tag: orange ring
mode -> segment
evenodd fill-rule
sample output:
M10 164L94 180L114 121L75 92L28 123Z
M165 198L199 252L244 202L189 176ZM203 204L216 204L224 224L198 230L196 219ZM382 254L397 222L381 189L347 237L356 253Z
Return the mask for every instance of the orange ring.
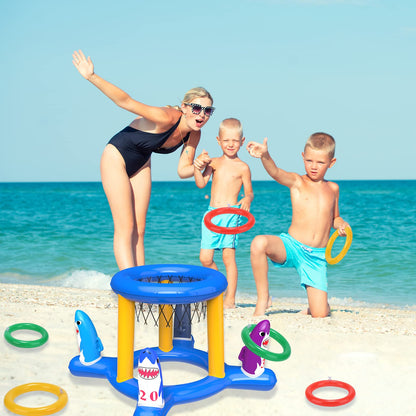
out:
M55 385L47 383L28 383L16 387L10 390L4 397L4 406L13 413L25 416L38 416L49 415L57 412L63 408L67 404L68 396L65 390ZM43 391L51 393L57 396L58 400L50 405L39 407L27 407L16 404L14 399L25 393L32 392L34 391Z
M346 234L346 240L343 248L337 256L333 258L331 252L333 245L335 241L339 236L338 229L333 233L328 242L325 252L325 257L327 262L332 265L337 263L342 260L345 255L348 251L351 245L353 237L352 229L349 227L345 228Z

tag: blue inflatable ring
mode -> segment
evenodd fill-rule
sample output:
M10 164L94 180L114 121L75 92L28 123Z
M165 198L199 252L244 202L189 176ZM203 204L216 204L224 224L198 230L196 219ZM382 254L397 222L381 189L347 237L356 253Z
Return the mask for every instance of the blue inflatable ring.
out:
M139 266L125 269L115 274L111 281L111 286L114 292L131 301L140 302L151 304L186 304L204 301L214 298L224 292L227 286L227 281L224 275L218 271L200 266L196 266L179 264L160 264L156 265L151 265ZM168 283L163 283L163 281L168 281Z

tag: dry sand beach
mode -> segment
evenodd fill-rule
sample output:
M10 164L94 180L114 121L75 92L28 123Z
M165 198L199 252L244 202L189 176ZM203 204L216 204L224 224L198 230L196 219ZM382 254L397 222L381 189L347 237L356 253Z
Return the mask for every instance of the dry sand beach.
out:
M331 302L332 316L324 319L315 319L298 313L305 305L290 303L282 303L277 298L267 315L273 329L285 336L291 345L292 353L288 360L281 362L267 362L267 367L274 371L278 381L274 389L266 392L228 389L205 400L173 407L168 415L252 415L307 416L331 414L350 416L416 415L416 310L336 306ZM82 309L90 316L104 345L103 355L116 356L117 298L111 291L4 284L0 284L0 309L3 331L12 324L30 322L43 326L49 332L49 340L45 345L30 350L12 346L3 339L0 343L0 394L2 398L12 387L31 382L42 382L56 384L67 391L69 398L67 406L56 414L71 415L129 416L134 414L135 402L114 390L106 380L71 376L68 367L69 360L78 353L74 324L75 309ZM307 385L329 377L349 383L356 389L356 398L348 405L336 408L326 408L313 405L306 400L304 393ZM226 311L224 317L225 345L225 362L231 365L239 365L238 355L243 345L240 334L244 326L255 321L252 317L254 305L250 300L238 299L238 308ZM206 373L201 369L174 363L164 363L162 367L164 384L176 384L201 379ZM145 326L140 321L136 326L135 342L137 349L157 345L157 328L152 324ZM51 403L55 398L48 395L28 394L17 401L24 406L39 406ZM193 324L195 347L207 350L206 320ZM320 397L333 398L342 396L344 391L320 391ZM278 352L280 347L273 340L270 350ZM13 415L2 404L2 414Z

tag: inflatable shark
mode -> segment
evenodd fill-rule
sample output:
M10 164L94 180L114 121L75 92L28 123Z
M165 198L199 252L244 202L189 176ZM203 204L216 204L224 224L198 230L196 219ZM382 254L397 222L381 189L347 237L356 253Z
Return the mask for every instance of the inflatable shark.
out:
M265 359L259 356L253 352L245 345L240 352L238 357L242 364L241 371L246 375L251 378L258 377L264 372L265 364ZM257 324L251 332L250 337L256 344L262 348L267 349L269 344L270 338L270 322L267 320L263 320Z
M91 320L87 314L80 310L75 311L75 323L79 347L80 353L79 359L81 363L88 366L95 363L101 359L101 352L103 349L102 343Z
M139 352L137 373L138 385L138 405L140 406L157 407L162 408L164 407L162 374L160 365L160 361L156 353L152 349L146 348Z

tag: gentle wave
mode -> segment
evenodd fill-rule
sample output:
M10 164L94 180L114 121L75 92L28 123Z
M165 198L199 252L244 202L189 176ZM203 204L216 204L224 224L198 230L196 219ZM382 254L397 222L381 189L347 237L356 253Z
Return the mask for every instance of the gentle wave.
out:
M4 273L0 274L0 282L2 283L64 287L82 289L105 290L111 290L110 282L112 277L103 273L92 270L76 270L46 279L41 277L34 278L34 276L23 275ZM332 305L336 305L336 309L343 308L343 311L348 311L348 308L365 308L388 309L395 309L416 311L416 304L402 304L371 302L362 301L348 297L341 298L335 297L330 297L328 302ZM237 307L255 306L256 300L256 296L251 292L247 292L243 290L238 290L236 301ZM272 295L273 301L273 305L278 307L279 303L284 304L306 305L307 301L306 297L292 296L294 297L281 297Z
M66 273L46 278L42 276L24 275L9 273L0 273L0 282L4 283L51 286L62 287L67 287L83 289L111 290L110 282L112 277L103 273L92 270L75 270Z
M107 290L111 290L110 284L112 276L93 270L76 270L47 278L38 276L3 273L0 274L0 282L3 283L51 286L84 289ZM416 310L416 303L397 302L385 303L358 300L351 297L329 297L329 304L335 304L339 307L354 307L386 309L395 309ZM293 293L293 296L278 296L281 288L277 288L272 284L270 290L274 305L276 306L280 303L289 303L302 304L306 305L307 299L296 295L304 291L297 288L295 283L289 293ZM252 290L246 290L242 288L237 290L237 305L242 303L247 307L247 303L255 306L256 298ZM248 279L243 279L246 284ZM282 283L282 287L286 286Z

